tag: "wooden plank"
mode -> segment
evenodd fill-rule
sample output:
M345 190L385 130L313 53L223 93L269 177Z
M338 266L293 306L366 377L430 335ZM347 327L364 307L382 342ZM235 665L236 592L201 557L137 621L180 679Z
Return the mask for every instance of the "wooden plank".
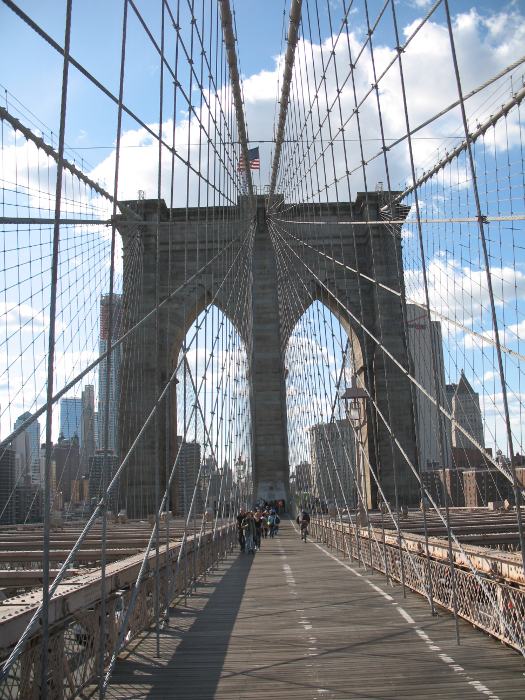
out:
M285 522L277 539L267 539L255 557L237 554L224 563L189 600L174 610L171 627L162 631L160 659L155 657L155 635L149 631L118 661L107 698L161 698L178 697L190 700L277 697L292 699L434 698L523 699L525 691L523 658L465 623L460 624L462 644L456 647L453 621L447 613L432 618L424 599L409 592L404 600L400 587L388 588L382 575L369 573L327 555L314 542L301 543L290 522Z

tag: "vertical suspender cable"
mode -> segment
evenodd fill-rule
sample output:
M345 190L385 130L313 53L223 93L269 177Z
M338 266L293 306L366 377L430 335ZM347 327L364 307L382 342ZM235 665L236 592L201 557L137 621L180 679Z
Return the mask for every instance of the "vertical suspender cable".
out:
M105 374L105 401L103 421L104 428L103 443L103 464L101 486L101 494L105 501L102 511L101 554L101 582L100 629L98 669L99 695L100 700L104 697L103 681L104 677L104 665L106 653L106 568L107 510L109 495L106 491L107 485L111 480L106 473L110 461L108 457L109 438L110 402L111 396L110 387L113 355L114 301L115 252L116 234L115 219L117 212L121 136L122 128L122 114L125 67L128 0L124 0L122 29L118 111L117 116L117 129L115 151L115 160L112 227L111 236L111 253L109 279L109 307L107 337L107 347L109 351L106 361Z
M71 27L72 0L67 0L66 13L61 101L58 154L55 199L55 220L54 224L51 271L47 375L47 393L44 491L44 509L42 601L42 610L41 614L42 628L40 696L43 700L48 698L49 638L49 603L50 595L49 588L50 578L49 573L50 557L50 519L52 438L54 367L55 353L57 296L60 230L60 223L65 135Z
M239 138L244 165L248 193L253 196L253 188L248 151L248 144L244 113L235 45L235 39L230 4L229 0L219 0L220 4L223 35L226 48L233 97Z
M159 311L160 295L160 260L161 204L162 182L162 151L163 147L162 136L163 124L164 70L165 22L165 2L161 0L160 76L159 83L159 125L157 187L156 257L155 268L155 304L156 308L155 321L155 370L156 376L155 380L157 396L160 392L161 387L160 366L160 315ZM160 477L161 461L159 448L160 434L160 423L159 412L155 414L155 447L154 451L155 459L154 465L155 475L154 489L155 513L155 590L154 603L155 607L156 657L160 657L160 558L159 554L160 540L160 514L159 510L160 494ZM166 400L170 393L168 388Z

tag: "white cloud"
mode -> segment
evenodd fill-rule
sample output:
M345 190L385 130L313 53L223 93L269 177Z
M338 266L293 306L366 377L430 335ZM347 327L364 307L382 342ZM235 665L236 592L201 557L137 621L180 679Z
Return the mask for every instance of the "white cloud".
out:
M492 326L490 315L490 301L485 270L462 265L454 258L446 257L444 253L437 253L427 264L427 272L430 306L440 314L468 327L480 324ZM525 300L525 274L519 270L508 266L490 268L494 291L494 298L496 309L500 309L511 300ZM421 303L425 303L425 298L422 273L420 269L407 269L405 273L406 291L407 297ZM524 327L522 323L520 327L508 325L510 336L523 333ZM452 325L449 329L451 333L457 332L457 327ZM446 326L446 321L436 315L436 320L440 320ZM477 340L473 338L468 341L477 344Z

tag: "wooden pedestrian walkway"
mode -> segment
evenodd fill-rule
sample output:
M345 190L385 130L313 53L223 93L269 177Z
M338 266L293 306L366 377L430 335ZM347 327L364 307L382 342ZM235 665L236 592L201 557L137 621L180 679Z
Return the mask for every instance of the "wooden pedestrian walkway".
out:
M267 698L314 700L400 699L404 698L519 699L525 698L524 658L464 623L460 624L461 646L456 646L453 620L447 612L432 618L424 599L408 592L405 600L400 587L390 588L381 574L367 572L340 559L314 542L302 543L291 522L286 521L277 539L264 541L261 551L254 556L234 554L196 590L185 606L177 606L173 611L171 628L161 633L161 658L155 658L155 633L147 632L118 661L107 698L179 698L183 700L245 700Z

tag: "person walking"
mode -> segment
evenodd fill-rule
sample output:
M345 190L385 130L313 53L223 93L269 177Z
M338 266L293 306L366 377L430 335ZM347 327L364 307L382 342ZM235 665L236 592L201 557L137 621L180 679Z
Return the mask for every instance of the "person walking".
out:
M244 508L241 508L239 513L236 518L237 524L237 528L238 540L241 552L245 552L245 538L244 531L242 527L242 524L246 516L246 512Z
M257 550L260 550L261 546L262 530L263 524L263 520L262 516L260 512L256 512L254 517L255 531L255 545Z
M308 529L310 521L309 513L304 509L297 517L297 522L300 528L301 539L305 542L307 541Z
M254 517L252 512L248 512L245 517L242 523L242 528L245 540L245 551L254 555L255 553L255 547L256 529Z
M266 509L262 515L262 535L265 539L268 537L269 529L269 525L268 521L269 513Z
M280 521L279 517L273 508L272 509L268 518L269 530L270 538L274 538L275 534L277 534L278 528Z

